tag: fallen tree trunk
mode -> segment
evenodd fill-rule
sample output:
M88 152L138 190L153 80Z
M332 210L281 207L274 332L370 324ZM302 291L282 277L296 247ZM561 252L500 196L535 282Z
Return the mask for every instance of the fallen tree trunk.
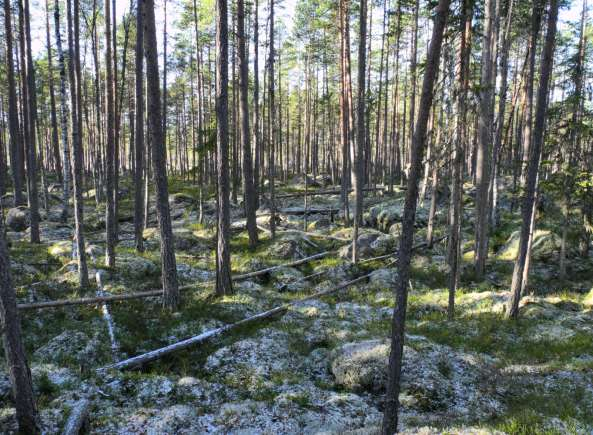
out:
M309 295L298 300L287 303L231 324L211 330L190 338L110 365L97 369L98 373L111 369L123 370L133 368L154 361L172 353L189 348L196 345L204 343L211 339L249 324L266 319L285 312L290 308L311 300L335 293L367 279L371 276L372 272L341 284L335 287ZM426 245L426 241L412 247L412 251L416 250ZM387 256L377 257L373 259L386 258L397 254L394 253ZM389 265L395 264L397 260L393 259Z
M252 323L270 318L276 315L286 312L289 308L310 300L334 293L364 280L368 278L370 274L367 274L333 288L313 294L298 300L271 309L266 311L244 319L238 322L214 329L193 337L116 363L97 369L98 373L111 369L123 370L133 368L154 361L172 353L203 343L213 338Z
M310 232L294 229L277 229L280 227L277 227L276 233L285 233L283 234L291 233L300 234L305 236L318 238L338 241L343 242L351 242L351 239L343 238L330 235L323 234L315 232ZM269 234L270 230L262 226L258 225L258 229Z
M67 306L82 305L122 301L126 300L162 296L163 291L161 289L117 295L111 295L74 299L66 299L43 302L35 303L18 304L18 310L28 310L54 308ZM282 267L294 267L312 261L323 258L334 252L332 251L327 251L318 254L288 263L263 269L257 271L244 274L236 275L231 278L234 281L240 281L264 275L269 273ZM183 286L179 286L179 290L188 290L195 287L195 283ZM201 285L213 284L215 281L203 281Z
M90 399L83 398L76 403L72 409L63 430L62 435L78 435L82 430L87 420L91 405Z
M341 194L341 190L332 189L332 190L309 191L307 192L298 192L280 195L276 196L277 200L278 199L292 198L305 196L309 197L311 196L330 195L337 195ZM380 191L385 189L382 187L377 187L375 188L364 188L363 191L364 192ZM353 192L351 188L349 192Z
M337 215L340 211L339 209L331 208L293 208L277 209L275 215L289 215L296 216L318 214L324 214ZM272 214L267 212L265 213L258 213L256 217L264 217L269 216Z

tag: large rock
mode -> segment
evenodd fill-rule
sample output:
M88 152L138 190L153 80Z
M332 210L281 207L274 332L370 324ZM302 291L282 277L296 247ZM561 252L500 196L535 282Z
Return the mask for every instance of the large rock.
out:
M133 279L143 279L147 277L156 275L159 271L156 265L151 261L145 258L139 256L125 255L116 256L116 263L115 267L117 271L123 275Z
M368 232L370 233L364 233L360 235L357 240L357 245L359 256L361 258L374 256L374 252L373 243L382 235L379 233ZM339 250L339 256L343 258L348 259L352 258L352 244L344 246Z
M207 358L204 368L208 373L214 373L223 380L225 384L234 388L246 391L250 394L262 394L266 391L270 392L275 390L276 386L274 379L285 375L287 371L296 371L298 362L288 343L289 337L287 333L268 328L260 331L257 337L249 338L238 341L228 346L221 348Z
M381 269L374 270L371 274L369 278L369 284L371 288L382 289L392 289L397 281L398 274L396 269L390 269L385 268Z
M538 260L549 259L554 255L558 253L560 249L560 237L548 230L536 230L533 236L532 251L532 257ZM516 260L518 254L520 239L520 231L514 231L511 235L503 247L502 247L497 254L498 259L510 261Z
M281 291L285 291L296 292L305 290L310 285L307 281L303 279L305 275L296 268L283 266L271 272L271 276L275 283L274 284L277 289Z
M173 227L173 235L174 245L176 250L185 250L185 251L201 249L208 249L205 242L195 235L191 229L182 226L182 227ZM160 233L157 228L146 228L143 233L143 238L149 242L152 242L156 244L160 244Z
M41 361L59 364L63 364L74 361L80 364L88 364L97 359L98 355L98 343L95 338L91 339L84 333L79 331L65 331L54 337L43 346L36 350L34 354L35 358Z
M287 260L294 259L300 259L310 255L315 247L314 243L304 236L297 233L293 234L289 233L284 235L269 248L269 253L271 256Z
M386 201L371 207L365 217L368 224L381 230L387 232L393 224L402 220L404 209L404 201L402 197L391 201ZM416 214L416 226L424 226L428 220L428 211L424 208L418 208Z
M498 386L495 369L477 357L455 351L451 348L430 343L425 340L411 340L418 349L405 345L402 373L402 392L400 398L405 406L425 412L445 412L452 417L462 417L470 415L474 418L492 416L501 411L502 405L496 397L500 393L494 389ZM332 355L331 370L338 384L355 391L368 391L378 393L384 391L387 378L390 346L387 340L368 340L348 343L333 351Z
M24 231L29 227L30 223L30 214L29 210L25 207L18 207L9 209L6 216L6 223L7 227L13 231L19 232Z

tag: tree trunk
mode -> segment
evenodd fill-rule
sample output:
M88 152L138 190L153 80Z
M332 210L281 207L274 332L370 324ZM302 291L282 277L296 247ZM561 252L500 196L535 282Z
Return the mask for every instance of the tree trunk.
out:
M364 159L363 157L365 136L365 82L366 60L366 37L367 15L367 0L361 0L360 4L359 37L358 70L358 91L357 114L357 134L356 147L352 149L352 160L354 165L353 178L353 185L355 196L355 206L353 228L352 253L352 261L357 264L358 256L357 242L359 230L359 226L362 220L363 194L362 190L364 182L363 177L363 169Z
M247 223L247 229L249 237L249 244L252 249L256 247L258 241L258 237L256 221L256 197L253 180L253 164L251 154L251 148L249 126L248 93L248 65L246 49L246 40L244 18L245 14L244 5L244 0L237 0L237 27L238 49L239 73L241 132L240 136L243 142L243 174L244 204Z
M23 146L18 117L18 105L17 101L15 73L14 72L12 14L10 5L10 1L4 1L4 16L5 30L6 50L5 54L6 58L6 68L8 99L8 109L10 144L10 164L12 172L14 195L14 205L17 206L24 204L24 199L22 194L24 173L22 169L23 163L21 160L21 150Z
M419 107L418 119L414 133L411 154L411 165L406 194L398 261L399 271L396 287L396 302L393 315L391 345L384 415L382 426L382 434L390 435L398 431L398 410L405 327L410 266L414 234L414 226L418 194L418 185L421 174L421 168L427 136L427 126L434 94L434 86L438 72L441 48L449 10L450 0L439 0L435 13L433 32L428 52Z
M254 162L253 182L255 194L255 209L259 208L259 199L260 159L261 147L260 143L259 126L259 68L258 64L259 58L259 33L258 10L258 0L254 0L253 13L253 26L254 38L253 36L254 54L253 103L254 104L253 127Z
M66 69L60 29L60 23L59 0L54 0L54 16L56 43L58 55L58 61L60 72L60 116L63 164L63 190L61 219L65 223L68 218L70 187L71 170L70 165L70 150L68 140L68 112L66 90Z
M217 249L216 292L219 296L232 293L230 254L230 212L228 150L228 30L227 4L226 0L216 0L216 113L217 145L217 164L218 198Z
M491 166L491 147L492 139L494 82L495 42L493 35L495 24L495 0L486 0L485 6L484 31L482 47L481 74L478 125L479 132L476 153L476 211L475 234L475 274L478 281L483 279L485 271L486 261L488 257L489 233L489 193Z
M168 190L166 164L166 151L164 139L160 91L154 7L154 0L143 0L144 14L144 48L146 57L148 114L150 139L152 150L152 163L155 183L156 197L156 208L159 227L161 247L160 251L161 261L161 270L163 290L163 307L172 310L176 310L179 304L179 295L176 262L168 196Z
M48 71L48 83L50 102L51 137L51 146L54 162L54 168L59 182L62 183L63 179L62 165L60 157L60 152L58 134L57 114L56 107L53 76L53 64L50 33L49 16L49 1L45 0L46 18L46 39L47 43Z
M31 243L40 243L39 220L40 222L37 176L36 126L37 120L36 86L34 65L32 55L29 4L29 0L19 0L20 47L21 53L21 64L23 80L23 115L24 135L27 163L28 200L30 211L30 239Z
M508 303L508 317L517 318L519 313L519 304L524 277L530 269L526 265L531 223L533 218L539 168L544 138L546 115L548 104L548 95L553 64L559 4L557 0L550 0L550 6L547 31L541 61L539 86L537 96L537 103L532 147L531 148L524 196L522 206L522 223L520 236L519 251L514 267L510 299Z
M79 276L79 285L86 288L89 283L83 229L83 209L82 184L83 158L82 135L82 117L80 57L79 34L79 1L74 2L74 11L72 11L72 0L67 0L68 41L69 47L69 71L71 99L73 163L74 214L75 222L75 234L77 250L77 261Z
M134 189L134 223L135 245L137 252L144 252L143 238L144 220L144 187L143 183L145 151L144 122L144 81L143 72L144 52L143 47L144 31L144 27L142 5L138 1L136 15L135 81L135 138L134 150L135 154Z
M456 95L457 114L454 149L452 160L451 195L449 209L449 226L447 259L449 271L448 287L449 291L448 304L448 318L453 320L455 309L455 295L459 277L461 233L463 186L463 173L464 153L467 130L467 97L469 86L469 66L471 47L471 38L473 7L471 0L463 0L460 27L461 38L459 52L459 62Z
M111 8L110 4L111 0L104 0L105 38L105 60L106 80L105 84L106 92L106 115L107 119L106 130L107 137L106 148L106 242L106 265L111 268L115 267L116 222L115 209L115 164L115 87L113 73L113 66L111 32Z
M23 345L20 318L17 308L15 291L11 279L9 254L4 236L5 232L3 217L0 217L0 321L2 325L3 345L15 404L19 433L28 434L39 434L40 430L34 396L33 396L31 376Z

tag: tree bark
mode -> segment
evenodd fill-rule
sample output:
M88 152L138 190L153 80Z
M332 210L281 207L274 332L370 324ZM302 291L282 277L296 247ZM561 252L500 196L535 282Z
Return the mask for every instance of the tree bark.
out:
M363 196L362 188L364 184L363 175L364 153L365 129L366 125L365 120L365 82L366 60L366 37L367 15L367 0L361 0L360 5L359 34L358 67L358 90L357 113L357 137L356 142L351 141L357 145L352 147L352 159L354 167L353 174L353 187L355 195L355 206L353 226L352 255L352 259L353 263L357 263L358 259L357 238L358 240L359 226L362 220Z
M144 222L144 187L143 183L145 151L144 122L144 79L143 75L144 55L143 45L144 33L144 27L142 6L139 1L137 4L136 17L135 80L135 136L134 151L135 155L134 186L134 223L135 245L137 252L144 252L143 236Z
M27 165L28 200L30 211L30 239L31 243L40 243L40 238L39 223L40 219L39 212L39 203L37 181L37 164L36 135L37 113L36 90L35 72L32 55L30 23L29 0L19 0L20 47L21 55L21 64L23 80L23 117L24 135Z
M167 172L166 167L166 150L165 146L161 106L155 20L154 7L154 0L142 0L144 11L144 48L146 57L148 114L150 138L152 150L152 163L155 183L156 197L156 207L159 227L161 246L160 252L163 292L163 307L172 310L176 310L179 304L179 295L176 262L168 196Z
M53 65L53 58L52 54L50 33L49 16L49 1L45 0L46 18L46 36L47 46L48 68L48 83L50 102L51 139L51 146L54 162L54 168L59 182L62 183L63 179L62 165L60 157L59 137L58 133L57 112L56 107L54 86Z
M548 24L541 61L539 86L537 96L537 103L532 146L530 152L525 191L522 203L522 223L520 236L519 251L515 264L511 288L511 296L508 303L508 317L517 319L519 312L519 304L524 278L530 269L526 265L528 254L528 247L534 211L534 205L536 194L540 160L544 139L545 125L551 74L553 66L559 4L558 0L550 0Z
M12 283L9 254L4 236L5 232L3 217L0 217L0 321L3 327L3 344L16 410L16 415L20 433L27 434L39 434L40 430L36 407L32 389L31 375L23 345L20 318L17 308L15 291Z
M476 150L476 211L475 234L475 259L474 263L475 269L475 276L478 281L483 279L485 271L486 261L488 257L489 235L489 193L491 166L491 147L493 136L492 126L493 122L494 71L495 53L495 41L493 36L496 18L495 9L495 0L486 0L485 6L484 29L482 45L481 74L478 125L479 132Z
M237 0L237 27L238 49L239 74L241 125L241 138L243 142L243 176L244 204L247 223L247 229L249 237L249 244L252 249L256 247L258 240L258 236L255 212L256 212L256 194L253 181L253 163L251 153L251 149L249 125L248 92L248 65L246 49L246 40L244 19L245 13L244 0Z
M427 137L427 126L434 94L434 86L438 72L441 48L449 10L450 0L439 0L435 13L434 24L431 40L428 51L418 116L413 138L413 145L411 151L411 164L406 193L398 260L399 272L395 290L396 294L396 304L393 312L391 346L384 415L382 426L382 435L390 435L398 431L398 415L400 386L407 303L408 288L411 258L414 234L414 226L418 194L418 185L421 174L421 168Z
M447 254L447 259L449 271L448 286L449 293L448 298L448 318L453 319L455 311L455 295L458 283L460 266L461 225L462 221L463 175L464 153L467 137L467 97L469 86L469 66L471 47L471 38L473 7L472 0L463 0L460 27L461 38L459 52L459 62L456 95L457 116L455 128L456 135L452 160L451 195L449 207L449 228Z
M226 0L216 0L216 102L217 156L218 201L217 244L216 293L220 295L231 294L232 290L230 259L230 196L228 154L228 28L227 5Z
M72 12L72 0L67 0L68 41L69 47L69 69L72 123L73 173L75 233L77 251L77 263L79 275L79 285L86 288L89 283L83 229L83 209L82 184L83 158L82 135L82 118L80 58L79 35L79 4L76 0Z
M115 268L115 248L117 235L116 230L115 201L115 165L115 88L113 73L113 69L111 19L111 8L110 4L111 0L104 0L105 38L105 61L106 79L105 83L106 93L106 115L107 119L106 128L107 139L106 146L106 241L106 265L111 268Z
M22 139L19 125L17 96L16 91L16 83L14 69L12 15L10 1L4 1L4 16L5 30L6 50L5 54L6 58L6 69L8 97L8 112L10 143L10 164L12 172L14 195L14 205L19 206L24 204L24 199L22 194L24 173L23 172L23 163L21 160Z

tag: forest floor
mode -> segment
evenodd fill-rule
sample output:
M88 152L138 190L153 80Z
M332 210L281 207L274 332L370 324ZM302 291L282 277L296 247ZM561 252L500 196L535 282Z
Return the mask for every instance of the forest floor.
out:
M101 306L90 305L22 312L23 331L45 433L59 433L73 406L81 397L91 397L90 427L91 433L275 433L374 433L380 427L394 297L391 289L398 272L386 259L353 266L347 258L349 230L322 214L308 216L308 234L288 230L304 230L303 217L279 212L280 228L274 241L263 231L258 249L250 252L240 206L233 206L232 274L255 271L332 249L333 255L296 267L284 267L256 279L234 283L235 294L219 298L212 297L215 265L215 220L213 199L204 203L204 222L198 225L197 190L190 182L171 182L171 205L180 283L192 287L182 292L183 308L172 314L163 311L158 297L111 303L108 308L115 328L115 352ZM558 240L553 203L539 213L529 294L522 299L519 321L505 320L504 313L516 250L519 212L509 213L509 197L501 195L501 222L492 236L487 280L475 284L471 273L473 194L468 185L464 208L464 265L455 321L447 321L447 273L444 240L416 252L413 262L401 400L403 429L408 433L591 433L593 429L593 259L584 260L570 252L567 281L558 279ZM57 191L41 225L43 245L28 244L26 231L8 233L15 285L20 303L95 296L96 288L78 290L75 265L71 259L72 224L60 224ZM88 197L85 207L89 266L93 285L96 270L105 270L105 291L115 294L160 288L159 244L154 212L145 235L147 251L140 256L133 248L132 199L123 179L116 270L104 268L104 208ZM136 370L96 373L98 367L188 338L371 272L369 279L340 292L293 307L286 314L237 330L204 345L168 356ZM397 189L392 195L365 194L365 224L360 241L363 259L396 251L404 193ZM0 431L8 432L15 427L8 377L0 377ZM339 194L310 198L309 208L339 208ZM429 199L418 210L417 243L424 240ZM303 208L303 198L280 199L278 207L284 211ZM444 236L447 205L439 205L436 239ZM279 187L279 193L302 191L305 185L297 180ZM267 225L264 207L257 223Z

